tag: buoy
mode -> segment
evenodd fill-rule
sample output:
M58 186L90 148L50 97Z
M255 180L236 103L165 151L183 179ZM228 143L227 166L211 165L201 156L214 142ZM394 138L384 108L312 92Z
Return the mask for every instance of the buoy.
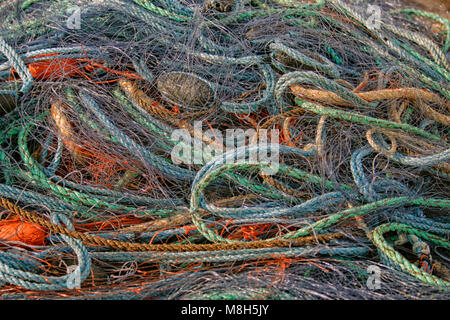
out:
M182 72L170 72L159 77L157 84L157 88L165 100L175 104L194 107L205 107L211 105L215 99L215 95L213 90L204 79L202 79L195 75Z
M28 68L32 75L35 80L52 80L61 79L65 77L71 77L80 73L80 67L75 60L71 59L50 59L52 60L47 60L30 63L28 66Z
M0 221L0 241L8 241L21 242L25 244L32 245L44 245L47 232L44 228L36 224L30 222L24 221L16 217L14 218Z

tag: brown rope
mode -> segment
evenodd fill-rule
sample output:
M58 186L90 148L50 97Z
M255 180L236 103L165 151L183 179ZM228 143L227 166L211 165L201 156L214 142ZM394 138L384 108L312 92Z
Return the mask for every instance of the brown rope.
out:
M306 112L301 108L295 108L297 109L290 110L272 117L258 127L258 130L262 129L266 129L280 120L285 119L283 118L296 116L304 113Z
M300 198L309 199L312 197L310 195L304 192L298 191L294 189L288 187L278 182L270 176L266 174L261 173L261 175L264 181L271 186L281 191L286 194L296 198Z
M121 233L132 232L145 232L159 230L164 228L177 226L185 224L192 220L191 216L188 211L186 211L166 218L162 218L127 227L122 228L117 231ZM247 194L249 195L241 195L219 200L214 202L214 205L219 206L239 205L239 206L243 205L245 201L259 198L258 195ZM199 212L200 216L206 216L211 214L208 211L200 209Z
M83 148L72 140L75 135L71 124L64 112L64 110L69 107L58 100L51 104L50 112L53 120L56 125L62 140L65 146L73 156L75 161L79 164L85 164L88 160L84 154L79 151Z
M180 120L173 119L182 117L187 118L196 118L203 115L205 115L211 110L203 110L198 112L190 113L183 113L184 115L167 109L151 98L142 90L138 88L134 83L128 80L123 79L119 81L119 84L124 91L129 95L141 106L148 112L158 116L165 120L175 124L179 123Z
M439 105L443 105L448 109L450 108L450 104L434 93L424 89L410 88L400 88L396 89L388 89L376 90L365 92L353 92L357 95L368 102L383 100L404 99L415 100L414 106L418 108L434 120L446 125L450 125L450 116L440 113L425 103L416 103L419 101L426 101L430 103L435 103ZM319 101L323 103L346 106L351 106L352 104L337 94L329 91L305 88L300 85L293 85L291 88L292 93L299 97Z
M287 140L287 145L295 147L295 143L292 140L290 134L290 123L292 119L300 114L304 113L304 110L300 108L295 109L291 110L272 117L262 124L257 130L258 130L256 134L253 138L252 143L254 143L257 141L258 135L260 129L266 129L280 120L284 120L282 127L283 132L284 136ZM279 190L287 195L299 198L301 197L309 199L310 197L308 194L291 188L279 183L272 178L268 175L261 172L260 176L261 175L264 181L269 185ZM307 144L304 148L305 151L312 146ZM323 127L323 120L321 120L321 126Z
M27 211L17 206L4 198L0 198L0 206L29 221L44 227L52 232L69 236L73 238L78 239L87 244L98 245L124 251L147 251L170 252L208 251L252 249L279 247L283 247L300 246L319 242L324 243L334 239L342 238L345 236L340 233L334 233L325 235L309 236L296 239L284 240L269 240L267 241L261 240L249 242L223 243L197 244L149 244L125 242L87 235L81 232L69 229L60 225L54 224L35 213Z
M163 218L134 225L127 227L121 228L118 232L122 233L137 232L147 232L159 230L165 228L172 227L185 224L192 220L191 219L190 213L186 211L181 213L171 216L167 218ZM210 213L206 211L201 211L200 213L201 217Z

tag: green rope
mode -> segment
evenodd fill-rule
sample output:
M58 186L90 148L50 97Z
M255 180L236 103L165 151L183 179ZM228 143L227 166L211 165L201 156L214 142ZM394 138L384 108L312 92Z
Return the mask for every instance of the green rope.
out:
M450 287L450 283L428 273L411 263L393 248L384 238L384 234L393 231L411 234L415 235L428 242L431 242L435 244L446 248L450 248L450 243L448 240L404 224L394 223L388 223L376 227L373 232L373 242L380 253L380 255L384 261L400 270L409 274L425 283L439 286Z

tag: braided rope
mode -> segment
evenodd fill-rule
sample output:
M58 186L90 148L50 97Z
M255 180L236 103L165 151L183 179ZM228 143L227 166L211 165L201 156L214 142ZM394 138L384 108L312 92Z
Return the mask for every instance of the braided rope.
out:
M41 217L38 214L27 211L15 205L4 198L0 198L0 206L8 210L29 221L44 227L53 232L64 235L80 240L86 244L93 244L125 251L145 251L168 252L202 251L221 250L256 249L260 248L287 247L305 244L318 241L324 242L344 236L338 233L327 235L319 235L316 237L310 237L292 240L257 241L236 243L220 244L190 244L186 245L168 244L149 244L125 242L107 239L96 236L91 236L77 231L71 230L60 225L52 223Z
M20 92L24 94L29 90L34 80L28 68L24 62L21 58L14 50L10 45L8 45L4 39L0 37L0 50L7 58L13 67L17 72L21 78L23 82Z
M373 232L373 242L380 252L380 256L388 263L410 274L414 277L426 283L441 286L449 287L450 283L442 280L420 269L416 266L412 264L397 252L392 246L387 243L383 237L384 234L390 231L404 232L415 235L423 239L437 244L446 248L450 248L450 244L447 240L404 224L394 223L390 223L376 227Z

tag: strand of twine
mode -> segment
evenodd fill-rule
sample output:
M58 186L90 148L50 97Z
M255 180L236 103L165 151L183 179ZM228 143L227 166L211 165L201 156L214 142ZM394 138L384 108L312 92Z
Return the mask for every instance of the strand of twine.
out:
M424 89L410 88L399 88L397 89L385 89L366 92L355 92L356 95L369 102L385 100L402 99L406 99L422 101L426 101L430 103L435 103L439 105L444 105L450 111L450 102L445 103L438 95L430 91ZM331 104L343 106L353 106L353 104L335 93L329 91L304 88L300 85L294 85L290 87L292 93L301 98L318 101L327 104ZM432 119L437 121L445 125L450 125L450 116L445 115L435 110L426 103L417 103L413 105L417 107Z

